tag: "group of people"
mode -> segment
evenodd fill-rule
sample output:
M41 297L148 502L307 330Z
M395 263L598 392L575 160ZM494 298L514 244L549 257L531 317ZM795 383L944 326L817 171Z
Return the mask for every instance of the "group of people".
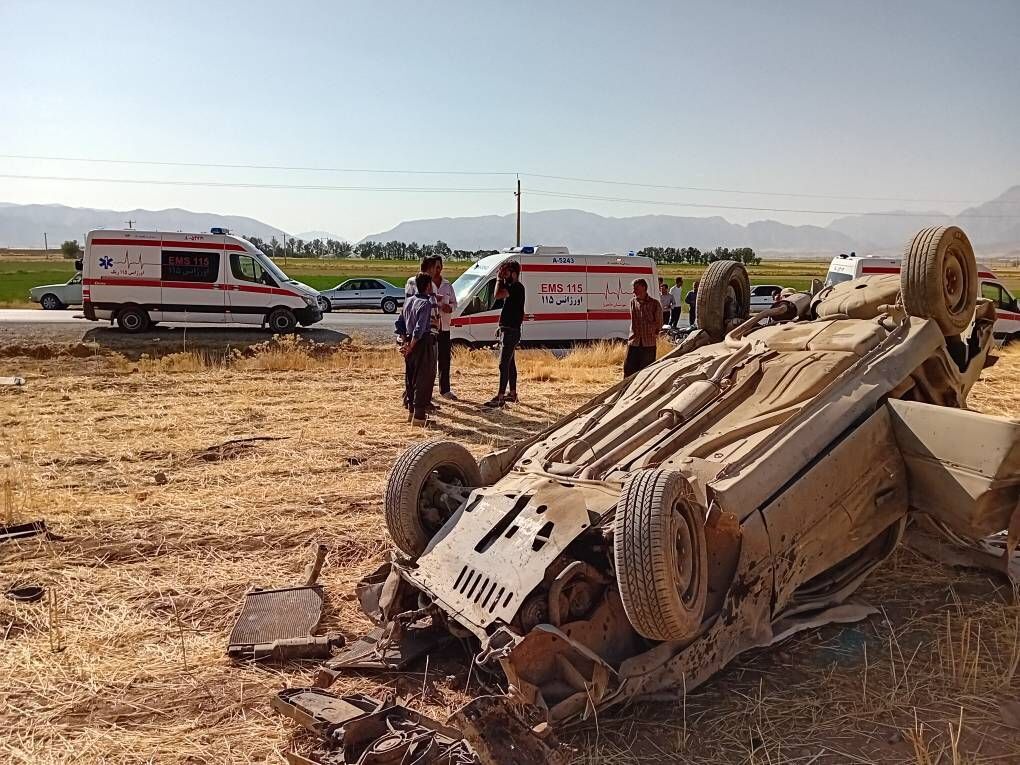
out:
M407 280L403 309L396 323L396 332L405 364L404 406L408 411L408 421L415 425L425 426L428 415L440 409L433 399L433 390L438 376L440 397L455 402L458 398L451 388L451 369L452 347L450 330L452 314L457 305L457 298L452 286L443 276L443 260L441 256L428 256L421 261L419 274ZM497 394L482 406L489 408L498 408L518 400L515 352L521 338L521 328L524 318L525 289L520 280L521 267L517 260L509 260L501 266L493 307L501 309L497 333L500 339L499 386Z
M691 290L685 295L683 277L677 275L674 286L668 287L662 276L658 278L659 294L658 299L661 305L663 318L662 324L674 329L677 327L682 314L682 306L686 303L690 317L690 325L695 326L696 306L696 295L699 282L695 281Z

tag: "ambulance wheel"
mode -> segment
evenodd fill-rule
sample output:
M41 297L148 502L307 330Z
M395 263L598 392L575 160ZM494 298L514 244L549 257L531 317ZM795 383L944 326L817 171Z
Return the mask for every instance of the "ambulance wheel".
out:
M614 562L621 599L629 621L637 632L648 639L661 641L682 640L692 637L701 626L707 599L707 546L704 527L705 511L697 502L686 479L679 472L666 470L639 470L625 482L614 520Z
M65 308L64 304L53 293L48 293L43 295L40 301L41 308L45 310L59 310Z
M387 298L382 301L381 306L382 311L387 314L392 314L396 313L398 305L396 300L393 298Z
M119 328L128 333L139 333L148 329L151 323L148 313L143 309L137 306L129 306L120 310L117 315L117 323Z
M965 330L973 318L978 290L978 271L973 249L965 233L957 226L937 226L924 229L917 233L908 245L904 254L901 272L901 295L906 312L912 316L934 320L946 336L957 335Z
M270 330L275 333L286 333L294 331L297 326L297 320L293 312L287 308L276 308L268 314L267 320L267 324Z
M750 315L750 284L746 269L740 262L720 260L710 264L699 281L695 304L698 327L707 332L713 342L719 342L733 326L747 319Z
M434 536L450 518L472 489L482 484L480 469L474 457L466 448L455 442L434 440L417 443L402 453L395 464L388 478L384 501L384 514L390 536L397 548L412 558L420 555Z

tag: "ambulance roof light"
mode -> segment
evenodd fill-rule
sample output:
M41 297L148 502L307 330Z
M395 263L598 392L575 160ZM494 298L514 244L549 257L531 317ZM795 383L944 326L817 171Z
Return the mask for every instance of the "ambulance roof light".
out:
M226 228L220 227L212 227L209 232L214 235L226 235L230 234L230 230Z

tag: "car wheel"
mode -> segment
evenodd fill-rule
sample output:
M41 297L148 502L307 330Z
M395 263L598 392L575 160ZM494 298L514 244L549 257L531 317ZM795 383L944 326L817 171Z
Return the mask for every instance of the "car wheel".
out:
M331 312L332 308L331 303L328 299L322 296L319 296L318 301L319 307L322 313L327 313Z
M409 556L416 557L424 551L430 541L457 509L459 501L440 489L434 480L461 489L464 494L481 485L482 481L478 463L468 450L459 444L447 441L426 441L410 447L398 459L389 475L384 500L384 511L388 531L396 547Z
M906 312L912 316L934 320L946 336L956 335L965 330L973 318L978 290L978 271L973 249L965 233L957 226L937 226L924 229L916 234L906 248L901 271L901 295Z
M119 328L124 331L131 334L142 332L148 329L151 323L147 311L137 306L129 306L120 310L117 315L117 323Z
M267 324L270 330L275 333L286 333L294 331L297 325L297 321L293 312L287 308L277 308L270 312L267 318Z
M392 314L396 313L398 305L396 300L393 298L385 298L382 302L381 307L383 312L387 314Z
M53 293L48 293L43 295L40 301L41 308L45 310L58 310L64 308L64 304Z
M707 597L707 547L704 527L705 511L697 502L687 481L678 471L642 470L633 474L625 483L614 521L614 561L621 599L629 620L636 631L648 639L663 641L687 639L694 635L701 626Z
M747 319L750 314L750 284L747 272L743 265L735 261L715 261L709 265L699 282L695 303L698 326L707 332L710 338L715 342L721 341L733 325Z

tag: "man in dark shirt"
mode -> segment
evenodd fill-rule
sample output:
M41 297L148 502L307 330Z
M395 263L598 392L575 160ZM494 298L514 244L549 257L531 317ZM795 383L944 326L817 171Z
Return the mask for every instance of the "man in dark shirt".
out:
M689 307L689 323L691 327L696 327L696 302L697 292L699 285L699 281L695 279L692 289L688 294L685 300Z
M634 296L630 304L631 324L626 358L624 365L624 377L628 377L644 368L655 361L657 341L663 316L661 306L658 300L648 294L648 287L645 279L639 278L634 280L632 287Z
M416 294L405 301L403 312L407 335L407 343L400 349L405 358L405 377L408 387L405 396L412 424L425 426L437 372L436 347L433 318L437 305L432 294L432 275L422 272L415 279Z
M515 360L515 350L521 339L521 327L524 319L525 289L520 280L521 265L517 260L510 260L501 266L499 274L499 285L495 298L503 300L499 323L501 345L499 365L500 377L498 394L483 405L488 408L502 407L505 403L518 401L517 386L517 370Z

